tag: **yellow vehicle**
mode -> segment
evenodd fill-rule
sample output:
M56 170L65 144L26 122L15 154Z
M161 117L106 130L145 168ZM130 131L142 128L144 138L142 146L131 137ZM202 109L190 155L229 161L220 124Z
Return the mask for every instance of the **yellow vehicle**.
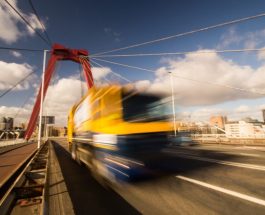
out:
M99 88L94 87L75 105L71 108L68 119L68 135L69 149L73 158L78 162L86 164L95 173L106 178L115 180L118 178L127 180L143 174L148 170L148 165L155 155L159 154L161 150L169 144L168 134L172 132L173 128L172 123L168 118L168 106L167 102L163 102L163 97L157 95L139 92L134 89L117 85L113 85Z

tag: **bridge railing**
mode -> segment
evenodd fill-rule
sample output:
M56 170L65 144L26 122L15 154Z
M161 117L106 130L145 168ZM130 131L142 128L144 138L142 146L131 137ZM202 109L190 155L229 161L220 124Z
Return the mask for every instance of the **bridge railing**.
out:
M25 139L20 138L22 139L18 139L6 140L1 140L0 143L0 148L2 147L11 146L9 145L14 145L26 142Z

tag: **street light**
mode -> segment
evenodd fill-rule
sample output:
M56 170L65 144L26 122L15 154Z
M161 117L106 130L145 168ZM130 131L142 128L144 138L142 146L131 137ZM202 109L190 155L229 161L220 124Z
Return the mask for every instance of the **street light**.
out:
M173 79L172 72L170 71L168 72L170 76L171 86L171 93L172 105L173 117L174 123L173 121L174 127L174 134L175 138L177 136L176 129L176 124L175 109L175 105L174 92Z
M43 63L42 81L41 88L41 96L40 107L39 120L39 124L38 141L38 149L40 148L41 140L41 132L42 122L43 108L43 104L44 90L44 86L45 80L44 82L45 76L45 72L46 62L46 58L47 52L50 50L44 50Z

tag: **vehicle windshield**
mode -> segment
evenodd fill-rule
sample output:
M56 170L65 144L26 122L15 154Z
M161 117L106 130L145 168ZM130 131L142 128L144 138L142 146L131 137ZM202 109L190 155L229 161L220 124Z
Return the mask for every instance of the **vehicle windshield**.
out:
M153 95L148 95L138 94L130 96L130 94L126 94L124 93L122 97L123 115L124 120L126 121L135 122L140 122L161 121L167 121L169 112L169 104L162 99L161 97Z

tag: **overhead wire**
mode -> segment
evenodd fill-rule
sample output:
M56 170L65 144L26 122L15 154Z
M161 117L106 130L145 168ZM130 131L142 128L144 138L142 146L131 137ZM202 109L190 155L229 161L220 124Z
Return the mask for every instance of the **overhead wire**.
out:
M30 99L32 95L30 93L26 98L25 100L18 110L14 116L14 120L15 119L19 116L21 112L24 108ZM33 90L33 95L35 93Z
M11 91L18 85L23 82L30 76L34 73L36 72L34 71L30 73L23 78L17 82L11 87L1 94L0 93L0 98L1 98Z
M110 79L109 81L104 75L103 78L110 86L111 81L110 83ZM93 69L94 68L95 68L94 62L93 64L90 60L90 63Z
M23 17L21 13L7 0L4 0L15 12L26 24L26 25L34 31L48 46L50 46L53 44L49 43L50 42L46 40L35 28L27 21L25 17Z
M196 33L205 31L213 29L230 25L246 21L259 18L265 16L265 13L261 13L256 15L242 18L229 21L213 25L206 27L200 28L193 30L177 34L156 39L140 43L138 43L131 45L123 47L97 53L90 55L91 56L100 56L100 55L114 52L128 49L138 47L145 45L159 42L167 40L174 38L190 35Z
M88 72L88 77L90 82L93 83L94 81L93 82L93 77L91 76L92 74L91 68L89 67L87 67L90 72L89 74ZM82 65L84 69L84 66L86 66L84 62L89 60L86 58L84 58L80 57L79 60L80 58L80 62Z
M41 49L31 49L23 48L9 47L0 47L0 50L8 50L21 51L25 51L38 52L42 52L45 50Z
M111 71L110 72L115 75L129 83L131 83L131 81L123 76L115 72ZM102 68L104 68L104 66L99 63L94 60L96 59L92 60L90 57L90 61L99 66Z
M83 97L84 93L82 82L82 69L81 64L78 64L79 68L79 71L80 85L81 97Z
M233 53L248 52L252 52L265 51L265 48L257 48L253 49L235 49L217 50L199 50L195 51L177 52L171 52L153 53L143 53L127 54L105 55L95 56L93 57L103 58L123 57L132 57L151 56L161 56L172 55L176 55L195 54L200 54L219 53ZM94 56L90 56L92 57Z
M206 81L193 79L188 77L180 76L173 73L172 74L172 75L180 79L187 80L200 83L204 83L212 85L215 85L221 87L229 88L235 90L251 93L255 94L264 95L265 95L265 93L260 92L247 89L243 88L236 87L229 85L221 84L213 82ZM109 61L97 58L94 58L94 59L108 63L125 67L129 68L136 69L149 72L155 73L156 71L154 70L138 67L125 64L117 63L118 62Z
M39 22L46 37L50 44L52 44L52 42L47 32L45 27L41 21L41 20L33 4L31 0L28 0L31 7L34 13L38 20L38 22Z

